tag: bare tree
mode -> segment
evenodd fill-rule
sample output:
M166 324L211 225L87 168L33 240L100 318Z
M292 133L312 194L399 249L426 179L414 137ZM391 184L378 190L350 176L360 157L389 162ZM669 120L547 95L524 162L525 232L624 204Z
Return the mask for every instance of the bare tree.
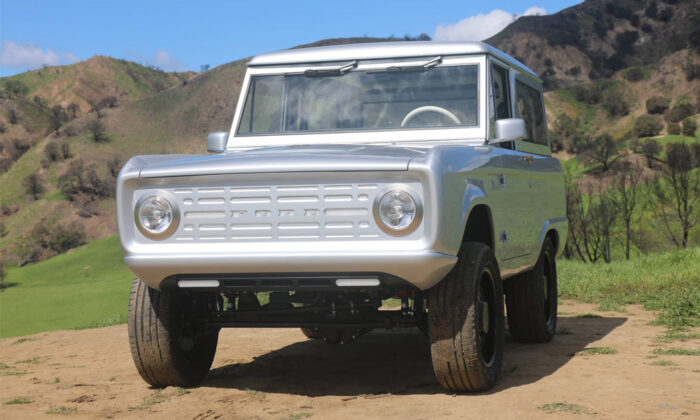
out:
M566 254L570 256L576 254L583 262L596 262L601 256L601 246L600 237L594 234L596 229L593 223L594 213L592 205L584 205L583 194L578 184L572 180L569 174L565 173L565 187L567 207L567 216L569 220L569 229L566 248L567 248Z
M662 226L669 239L678 247L687 247L688 243L689 232L695 227L700 219L700 212L698 206L698 199L700 192L700 170L692 170L698 167L698 159L687 144L681 143L669 143L666 148L667 164L663 172L664 178L658 177L648 184L650 191L651 207L654 211L655 218Z
M635 213L639 206L638 186L641 181L642 169L632 162L624 162L621 168L614 179L612 185L615 190L615 194L610 195L614 207L623 225L625 233L624 242L623 241L626 259L630 260L630 248L633 231L633 226L637 225L638 217L635 217Z

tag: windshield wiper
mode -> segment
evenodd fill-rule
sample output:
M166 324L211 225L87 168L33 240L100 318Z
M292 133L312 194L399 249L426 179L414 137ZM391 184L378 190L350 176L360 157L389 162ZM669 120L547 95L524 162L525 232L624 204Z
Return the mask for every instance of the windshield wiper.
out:
M357 61L353 61L335 68L325 69L309 69L304 71L304 75L307 77L338 76L342 76L351 70L357 67Z
M423 72L428 71L435 67L442 62L441 56L438 56L430 60L425 63L416 65L404 66L392 66L388 67L385 71L391 73L417 72Z

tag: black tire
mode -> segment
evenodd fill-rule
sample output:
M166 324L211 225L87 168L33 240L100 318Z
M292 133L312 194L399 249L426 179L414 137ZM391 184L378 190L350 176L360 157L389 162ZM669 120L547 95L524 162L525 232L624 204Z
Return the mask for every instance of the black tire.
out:
M435 374L442 387L450 391L484 391L493 386L499 376L502 364L505 323L504 319L502 285L496 260L490 247L482 243L466 242L462 245L457 264L445 278L428 292L428 333L430 341L432 362Z
M507 311L507 317L510 334L515 341L534 343L551 341L556 331L557 311L557 279L555 253L552 241L547 237L543 244L542 250L535 267L531 270L507 280L505 287Z
M139 373L146 383L156 387L175 386L194 386L201 382L209 371L215 354L218 338L218 329L205 332L192 327L192 322L184 321L195 314L197 308L192 305L183 310L183 304L174 292L165 292L152 289L138 279L133 280L130 297L128 320L128 332L131 351L134 362Z
M307 338L312 339L319 339L323 338L323 333L322 335L321 331L316 328L301 328L301 331Z

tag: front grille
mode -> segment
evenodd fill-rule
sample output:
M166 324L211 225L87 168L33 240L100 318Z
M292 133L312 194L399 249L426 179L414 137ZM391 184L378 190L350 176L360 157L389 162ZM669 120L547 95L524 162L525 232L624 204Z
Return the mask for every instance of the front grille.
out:
M179 228L170 240L179 241L213 242L222 241L300 241L320 239L329 240L369 240L385 238L385 234L375 224L372 213L373 202L377 194L384 191L380 183L333 183L327 184L219 186L195 187L180 187L166 189L177 199L182 215Z

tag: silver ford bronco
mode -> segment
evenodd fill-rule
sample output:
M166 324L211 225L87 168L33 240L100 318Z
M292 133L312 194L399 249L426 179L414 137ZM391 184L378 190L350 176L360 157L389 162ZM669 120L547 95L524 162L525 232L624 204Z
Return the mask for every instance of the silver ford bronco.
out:
M128 332L133 359L144 381L155 386L193 386L207 375L215 353L219 330L224 327L298 327L306 337L336 344L347 343L375 328L417 327L428 336L434 372L440 384L449 391L483 391L493 386L501 370L506 322L513 339L525 342L547 342L554 336L557 316L557 279L555 259L568 233L561 165L551 157L541 83L536 74L506 54L481 43L393 42L288 50L254 57L249 63L230 132L212 133L207 139L209 155L147 155L130 158L119 175L117 197L119 235L128 268L135 274L129 305ZM400 307L381 307L384 299L400 299Z

